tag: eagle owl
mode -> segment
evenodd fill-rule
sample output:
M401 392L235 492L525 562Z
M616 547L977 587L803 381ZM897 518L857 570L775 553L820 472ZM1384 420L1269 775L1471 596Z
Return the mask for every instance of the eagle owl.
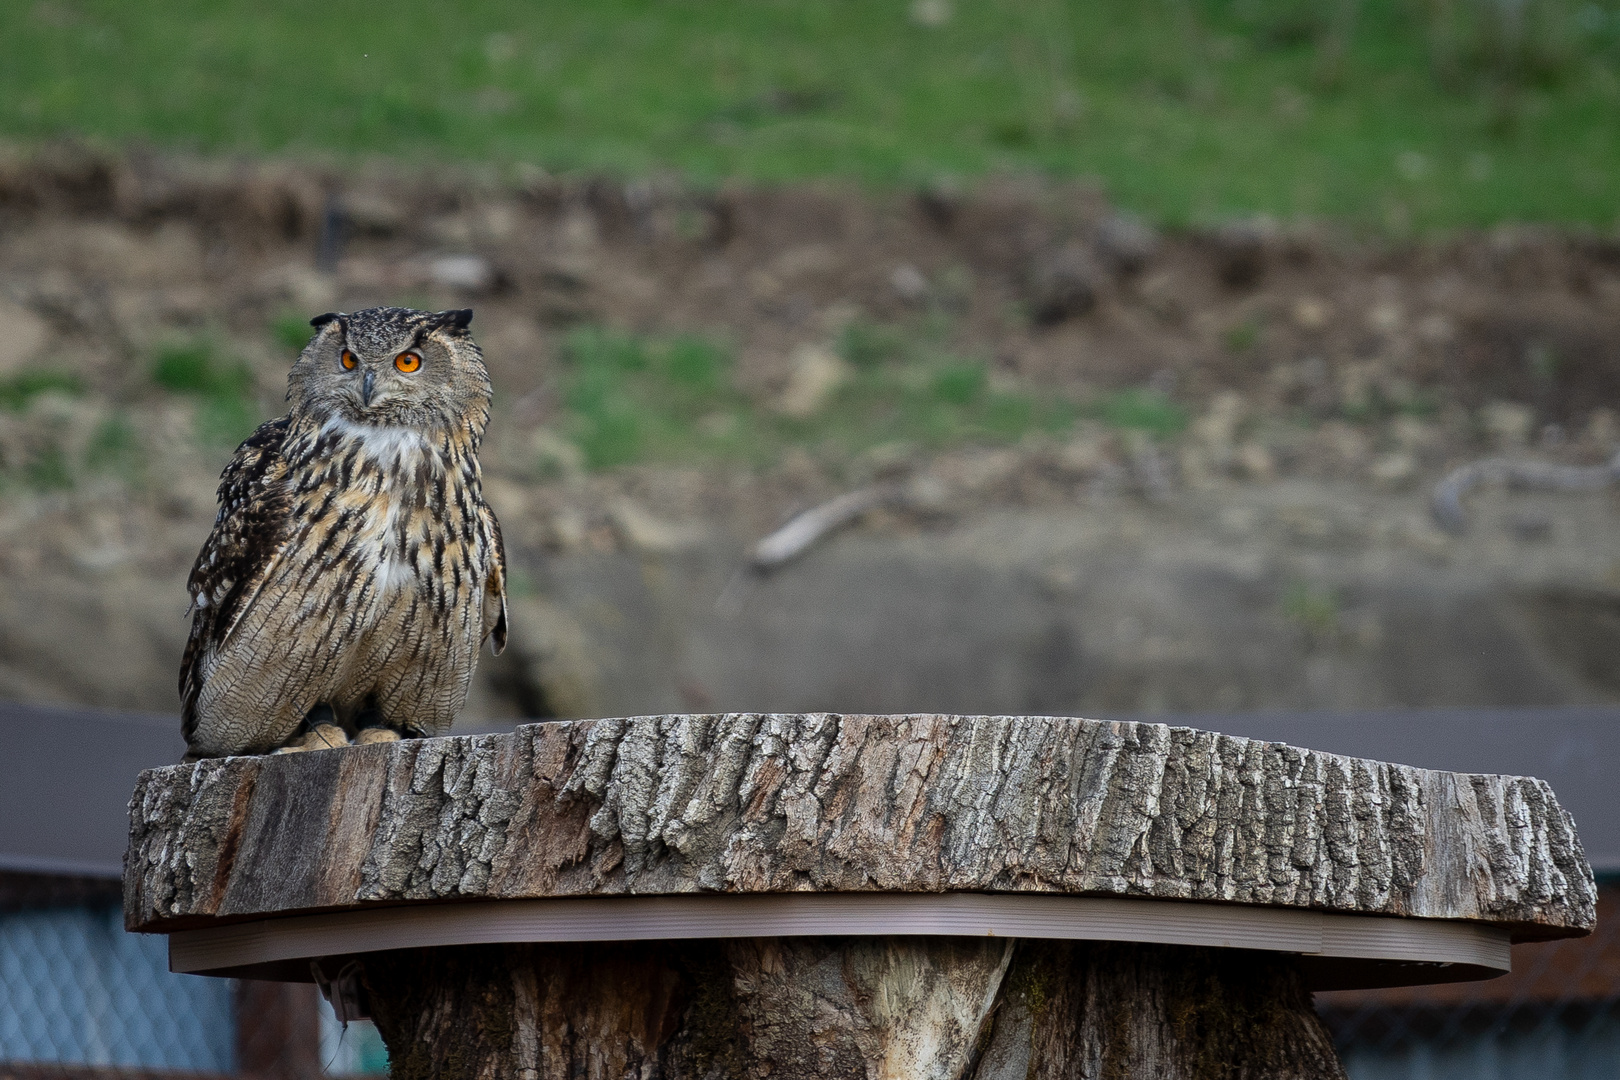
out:
M316 332L289 372L288 415L263 424L240 446L221 476L218 515L188 580L195 614L180 673L183 730L191 759L375 741L445 732L464 702L479 650L487 638L499 654L507 636L504 551L498 522L482 495L478 451L490 414L491 384L480 351L468 331L471 310L430 312L385 307L313 318Z

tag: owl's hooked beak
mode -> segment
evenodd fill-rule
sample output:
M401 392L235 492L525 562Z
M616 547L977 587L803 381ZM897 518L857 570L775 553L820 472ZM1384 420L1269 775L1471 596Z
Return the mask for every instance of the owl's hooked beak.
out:
M375 371L367 370L363 376L362 389L362 399L364 405L369 406L373 393L375 382Z

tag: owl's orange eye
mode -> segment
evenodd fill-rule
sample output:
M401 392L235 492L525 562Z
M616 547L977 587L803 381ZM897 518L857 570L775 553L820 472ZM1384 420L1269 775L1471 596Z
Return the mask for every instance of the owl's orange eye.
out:
M340 363L345 370L353 370L357 365L357 359L351 351L346 349L341 352Z
M420 356L411 352L406 352L398 355L394 362L397 369L403 373L413 373L419 369L422 362Z

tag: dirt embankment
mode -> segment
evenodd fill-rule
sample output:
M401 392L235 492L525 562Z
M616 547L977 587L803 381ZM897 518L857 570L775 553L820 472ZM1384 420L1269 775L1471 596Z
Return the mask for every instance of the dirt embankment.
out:
M1513 228L1414 245L1359 244L1316 230L1253 222L1161 236L1085 189L1002 180L968 191L867 193L815 186L699 192L664 183L323 172L289 166L99 154L63 147L0 163L0 695L169 709L184 620L183 576L213 516L212 487L242 413L275 414L292 348L272 328L323 311L387 302L473 307L499 396L486 464L520 575L526 633L510 662L487 666L474 711L605 712L660 707L966 708L1015 711L1596 700L1620 688L1606 654L1617 566L1610 498L1485 495L1468 536L1439 533L1423 506L1427 487L1454 464L1493 452L1585 464L1607 460L1620 435L1620 242L1585 234ZM655 338L687 331L726 341L736 359L727 388L761 417L793 416L793 437L758 450L585 472L574 446L565 335L593 323ZM1000 442L974 431L855 444L828 436L855 325L983 363L989 394L1071 402L1081 419ZM803 508L882 475L927 479L927 500L867 515L857 530L767 580L741 573L743 547Z

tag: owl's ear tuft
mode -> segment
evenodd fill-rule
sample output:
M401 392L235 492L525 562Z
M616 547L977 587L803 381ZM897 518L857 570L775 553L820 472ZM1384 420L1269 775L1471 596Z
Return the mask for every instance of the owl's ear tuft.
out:
M464 330L469 326L474 313L472 308L447 310L437 313L437 320L436 325L441 328L459 330Z
M315 328L320 328L331 322L340 319L340 314L336 312L329 312L315 316L310 321L310 325Z

